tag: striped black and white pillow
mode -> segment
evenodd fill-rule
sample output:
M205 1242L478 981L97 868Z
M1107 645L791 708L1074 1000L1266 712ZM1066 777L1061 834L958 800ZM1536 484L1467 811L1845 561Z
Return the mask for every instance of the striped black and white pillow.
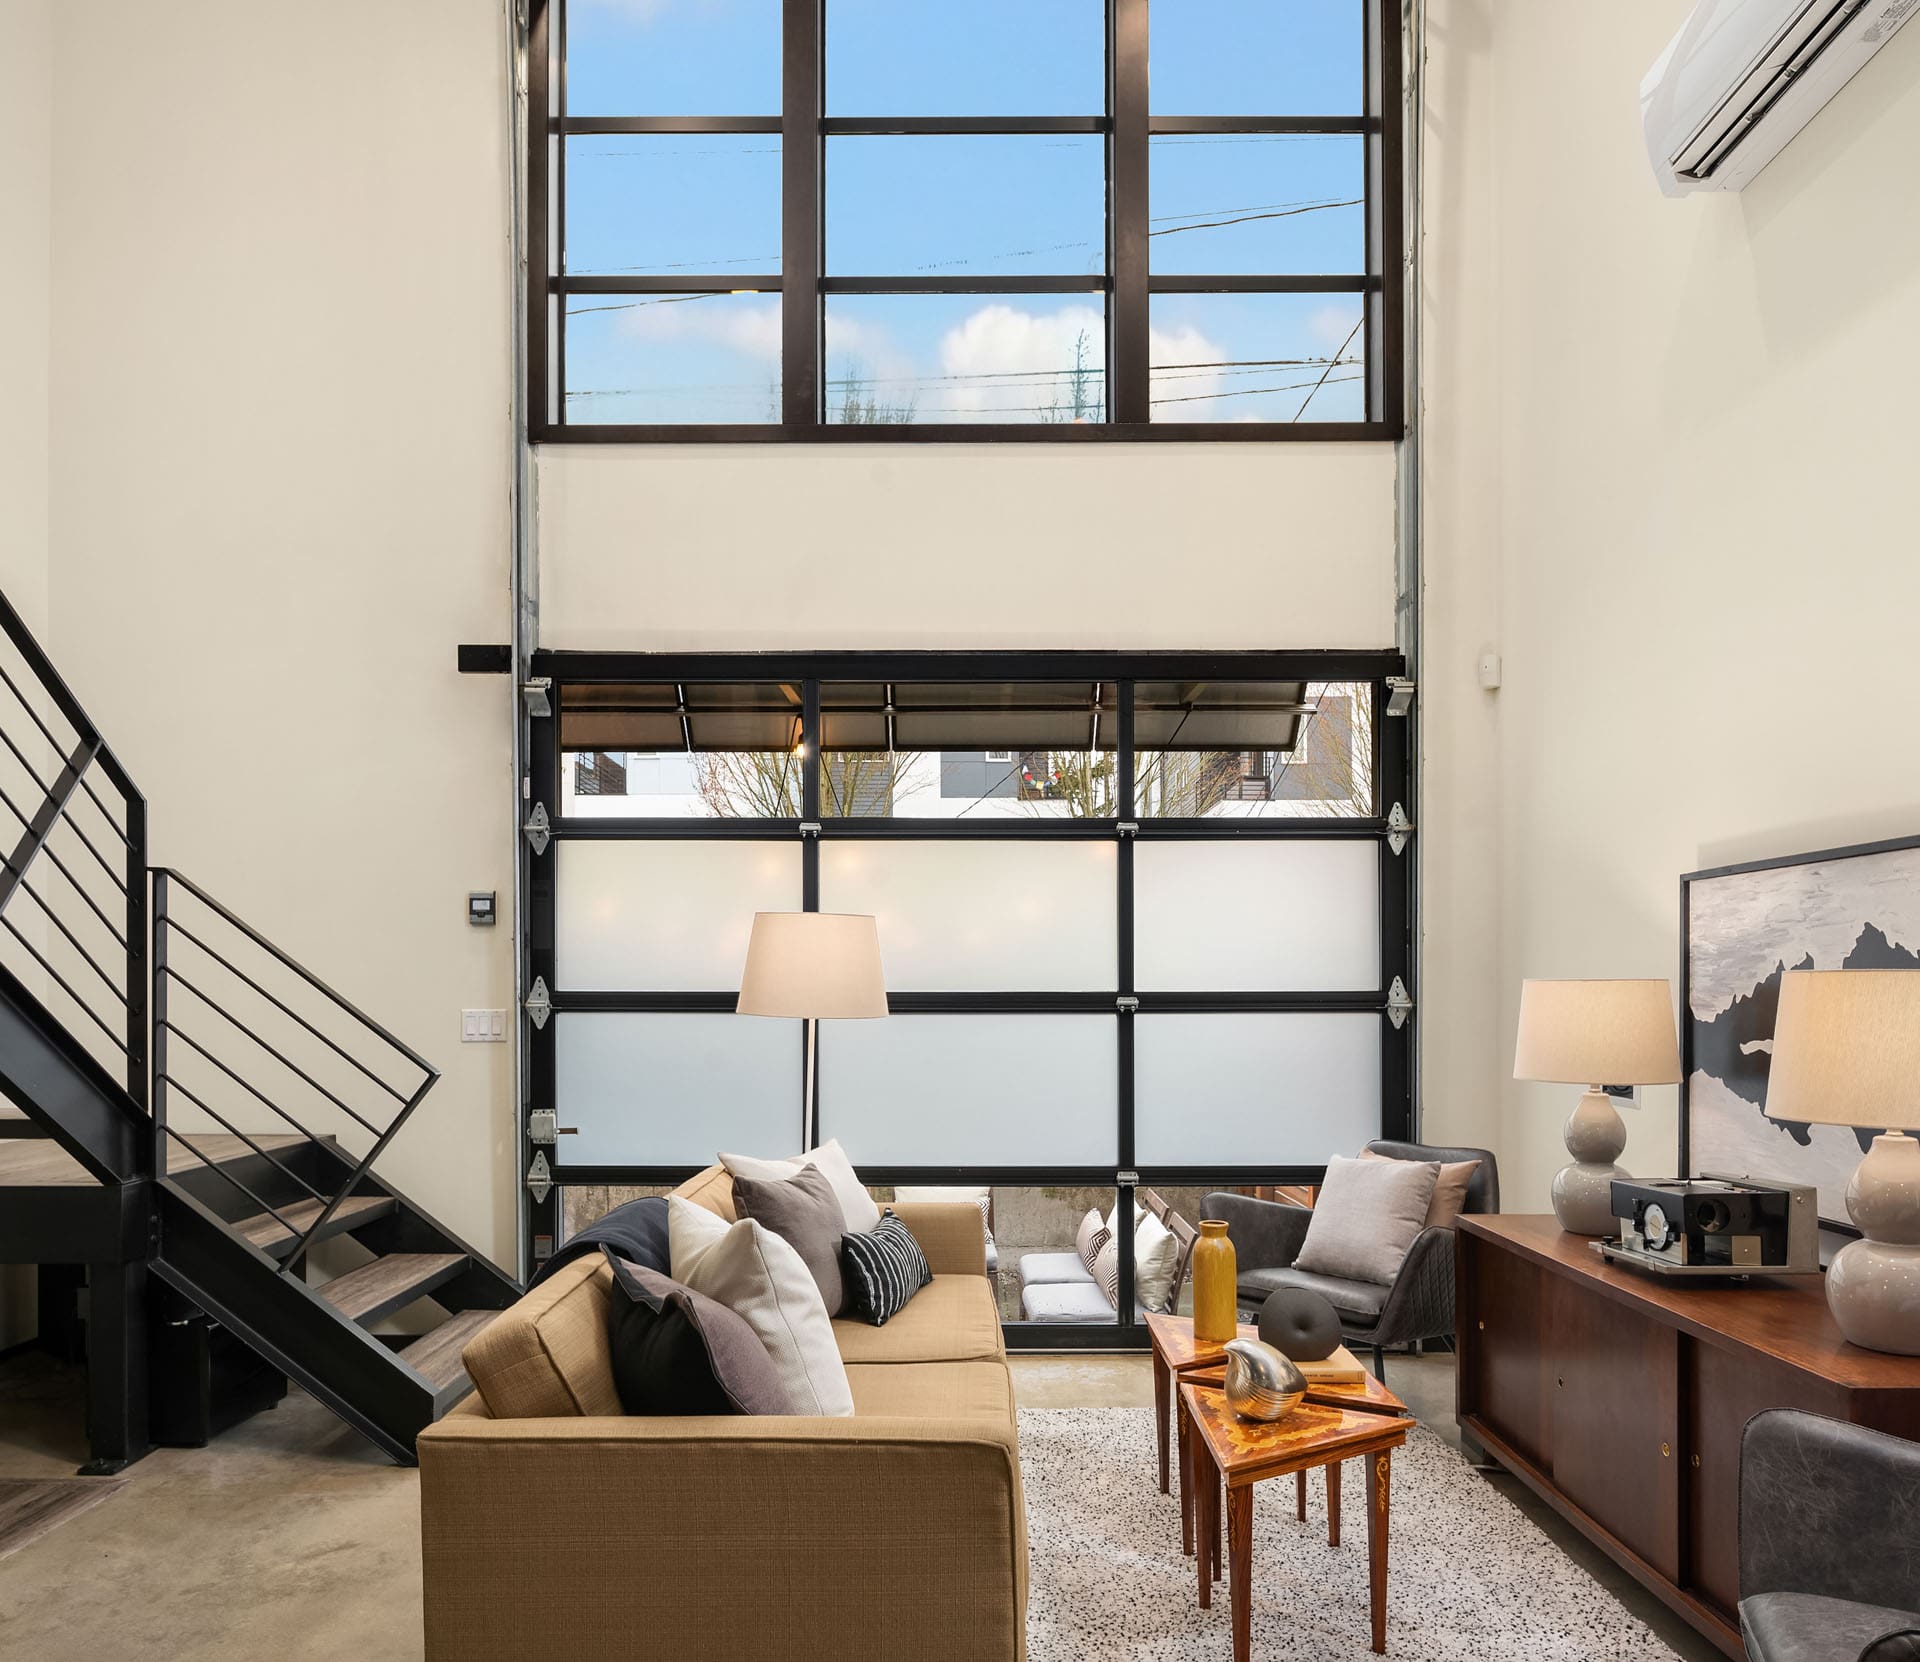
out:
M844 1235L841 1248L843 1273L847 1299L846 1313L875 1325L883 1325L933 1278L922 1248L890 1208L871 1232Z

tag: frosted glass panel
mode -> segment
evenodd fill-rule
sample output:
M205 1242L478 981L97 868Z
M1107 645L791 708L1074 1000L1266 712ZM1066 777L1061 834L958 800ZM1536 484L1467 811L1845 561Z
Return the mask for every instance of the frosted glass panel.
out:
M1375 1012L1373 1013L1143 1014L1135 1018L1136 1158L1141 1165L1228 1166L1277 1163L1320 1164L1333 1154L1354 1156L1367 1140L1379 1136L1381 1020Z
M1135 870L1136 984L1157 991L1365 991L1379 988L1379 845L1373 841L1177 842L1142 841L1137 848Z
M717 1013L612 1013L575 1011L556 1014L556 1091L560 1122L579 1131L559 1144L559 1159L566 1164L708 1165L722 1148L785 1156L800 1144L804 1054L800 1022Z
M948 1014L822 1023L820 1077L822 1137L838 1137L856 1164L1088 1165L1116 1159L1117 1046L1114 1017L1094 1015Z
M821 848L821 909L875 915L888 987L900 991L994 991L1099 990L1116 986L1116 849L1108 842L997 841L993 842L823 840Z
M738 987L755 910L800 910L802 900L801 853L797 841L728 841L562 841L558 851L556 943L556 970L559 986L568 990L726 990Z

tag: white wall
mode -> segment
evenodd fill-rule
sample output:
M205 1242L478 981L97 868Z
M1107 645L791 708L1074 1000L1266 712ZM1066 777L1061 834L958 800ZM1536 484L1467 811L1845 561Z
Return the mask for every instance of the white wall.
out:
M48 457L50 229L52 9L50 0L8 0L0 19L7 47L0 54L0 223L7 227L4 257L0 262L0 463L0 586L31 629L45 632L48 570ZM0 1351L32 1334L34 1273L30 1268L0 1266ZM0 1100L0 1117L19 1117L11 1105Z
M1393 447L1385 444L1144 445L545 447L539 462L542 641L546 646L705 649L1016 646L1104 648L1375 647L1393 644Z
M1920 829L1920 732L1908 716L1920 570L1914 547L1912 399L1920 368L1920 27L1901 33L1745 193L1666 200L1655 189L1638 131L1638 80L1689 10L1686 0L1617 0L1605 6L1540 5L1534 0L1433 0L1429 96L1427 650L1422 683L1426 751L1425 1092L1430 1130L1500 1147L1509 1208L1542 1210L1570 1091L1509 1081L1518 981L1525 975L1675 975L1679 949L1677 875L1707 865ZM1628 1168L1670 1175L1676 1160L1675 1091L1663 1089L1631 1121ZM1489 696L1474 685L1476 653L1490 644L1505 654L1505 688Z
M468 929L467 890L511 891L507 685L455 674L456 644L508 638L509 286L504 22L497 0L416 0L378 10L274 0L69 0L53 9L51 613L54 657L150 799L155 859L182 867L440 1066L445 1074L382 1168L479 1247L510 1257L514 1234L510 1047L460 1045L460 1008L511 1003L510 932Z

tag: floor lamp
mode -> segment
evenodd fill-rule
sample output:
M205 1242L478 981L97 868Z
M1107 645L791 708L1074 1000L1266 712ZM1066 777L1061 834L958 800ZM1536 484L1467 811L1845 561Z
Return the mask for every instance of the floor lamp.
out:
M736 1009L739 1014L802 1020L806 1023L806 1070L803 1109L803 1149L812 1149L818 1142L817 1066L818 1020L823 1019L870 1018L886 1016L888 1008L875 921L872 916L810 912L756 912Z

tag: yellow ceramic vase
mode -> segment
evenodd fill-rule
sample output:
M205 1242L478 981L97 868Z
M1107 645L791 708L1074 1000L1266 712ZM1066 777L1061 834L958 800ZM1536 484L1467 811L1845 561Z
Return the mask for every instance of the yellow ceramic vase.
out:
M1237 1335L1236 1253L1223 1220L1202 1220L1199 1225L1199 1234L1192 1250L1190 1270L1193 1290L1193 1320L1195 1341L1225 1344Z

